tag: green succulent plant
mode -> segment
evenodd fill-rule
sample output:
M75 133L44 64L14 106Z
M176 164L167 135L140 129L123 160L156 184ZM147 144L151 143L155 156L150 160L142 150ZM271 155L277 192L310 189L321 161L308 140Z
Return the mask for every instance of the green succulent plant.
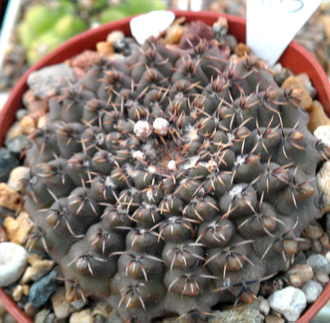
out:
M31 144L26 154L26 162L31 172L21 180L26 207L36 226L29 241L34 248L43 247L59 265L64 275L68 301L92 297L105 300L115 308L125 322L148 322L157 317L176 315L191 323L196 316L205 319L213 306L220 302L252 302L258 293L260 282L280 271L287 270L288 260L298 252L301 232L311 220L322 216L322 196L313 180L318 166L330 152L307 130L308 114L301 109L299 91L280 89L265 64L253 55L234 60L229 58L229 46L204 39L194 40L187 49L170 50L156 40L149 40L134 55L122 60L102 59L91 67L83 79L69 86L58 86L56 94L49 99L50 122L31 136Z

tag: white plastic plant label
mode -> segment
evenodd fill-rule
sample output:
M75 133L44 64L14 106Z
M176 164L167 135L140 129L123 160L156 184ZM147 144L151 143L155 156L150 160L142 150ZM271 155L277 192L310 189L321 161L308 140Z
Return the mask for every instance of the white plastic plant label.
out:
M247 45L251 48L254 53L266 61L271 66L275 64L296 34L302 27L322 2L322 0L247 0Z
M152 11L148 13L140 15L134 18L130 22L130 28L132 36L136 39L137 42L141 45L151 36L157 37L171 25L175 21L175 16L173 12L165 11Z

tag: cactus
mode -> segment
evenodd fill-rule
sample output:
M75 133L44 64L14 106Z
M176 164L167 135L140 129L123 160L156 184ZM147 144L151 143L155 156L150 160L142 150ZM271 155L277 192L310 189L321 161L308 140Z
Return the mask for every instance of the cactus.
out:
M80 81L67 87L59 86L54 96L49 99L50 119L49 124L32 134L25 160L31 171L21 181L27 209L35 225L29 244L35 248L44 248L63 270L68 301L90 297L107 300L125 322L150 322L154 317L179 316L186 322L193 322L194 316L205 320L212 307L221 302L252 302L258 293L260 282L280 271L287 271L289 260L298 252L301 232L311 220L322 216L322 196L314 181L316 170L329 152L307 129L308 114L300 108L300 93L295 90L284 90L278 87L266 65L255 56L232 58L227 44L201 38L188 48L169 50L158 40L150 39L130 58L114 61L102 59Z

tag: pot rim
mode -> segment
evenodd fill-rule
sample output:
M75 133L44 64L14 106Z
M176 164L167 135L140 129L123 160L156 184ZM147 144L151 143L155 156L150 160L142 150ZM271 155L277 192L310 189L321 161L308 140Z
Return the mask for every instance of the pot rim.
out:
M46 66L61 63L87 49L95 50L95 44L100 41L104 41L108 33L117 29L122 30L126 35L130 35L129 21L136 16L132 16L126 18L105 24L97 28L88 30L77 35L70 39L48 54L26 71L12 90L0 113L0 147L2 146L7 132L15 119L15 113L22 104L21 99L27 88L26 82L29 74L37 70ZM295 74L304 73L308 74L313 85L317 91L319 100L322 104L327 114L330 115L330 84L327 76L317 60L304 48L293 40L282 55L279 61L284 66L290 66L290 68ZM246 38L246 19L218 12L204 11L195 12L191 11L170 10L175 14L176 18L182 17L186 17L187 21L200 20L210 25L216 21L219 17L223 17L227 19L229 24L229 33L234 34L238 42L245 42ZM32 323L33 321L23 310L18 307L15 301L0 288L0 301L8 312L20 323ZM296 323L307 323L314 317L330 298L330 281L319 297L306 311L299 319Z

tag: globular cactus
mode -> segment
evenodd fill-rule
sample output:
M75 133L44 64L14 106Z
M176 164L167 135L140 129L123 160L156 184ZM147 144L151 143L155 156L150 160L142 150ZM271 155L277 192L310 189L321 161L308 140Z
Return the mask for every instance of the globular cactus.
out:
M155 317L179 316L188 323L196 316L205 319L212 306L220 302L252 302L258 293L260 282L280 271L287 270L289 260L298 252L301 232L311 220L322 216L322 196L314 181L316 169L328 154L327 149L307 130L308 116L300 107L300 93L296 90L284 90L278 87L266 65L255 56L231 57L228 45L213 40L199 39L190 42L188 48L171 50L156 40L149 40L130 58L113 61L101 58L80 81L67 87L59 86L55 95L49 99L50 119L48 124L34 133L25 159L31 171L21 182L26 198L26 206L36 226L31 238L35 248L43 247L60 266L64 274L68 301L90 297L108 301L126 322L149 322Z

